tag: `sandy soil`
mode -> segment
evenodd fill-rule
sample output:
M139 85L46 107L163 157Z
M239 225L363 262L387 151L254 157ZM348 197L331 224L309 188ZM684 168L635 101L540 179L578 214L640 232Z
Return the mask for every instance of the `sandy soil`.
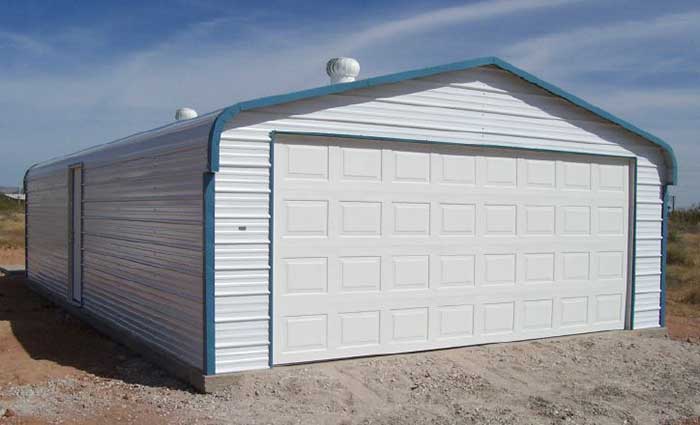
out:
M668 329L669 333L672 338L689 342L700 343L700 317L686 317L671 315L667 315L667 321L666 325Z
M21 280L0 279L0 405L9 410L0 424L85 424L100 423L265 424L269 423L340 424L509 424L513 423L536 424L697 424L700 413L700 344L629 332L612 332L545 340L283 367L242 374L228 390L212 395L197 394L132 353L95 332L27 290Z
M24 265L25 258L24 257L24 250L15 248L9 249L0 247L0 265L12 266L17 265Z

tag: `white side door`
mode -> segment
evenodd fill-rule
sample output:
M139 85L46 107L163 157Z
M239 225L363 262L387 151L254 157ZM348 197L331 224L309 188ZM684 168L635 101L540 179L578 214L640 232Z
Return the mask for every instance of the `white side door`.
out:
M82 284L82 185L82 166L70 167L70 244L71 268L70 273L71 285L70 289L72 301L76 303L82 304L83 289Z

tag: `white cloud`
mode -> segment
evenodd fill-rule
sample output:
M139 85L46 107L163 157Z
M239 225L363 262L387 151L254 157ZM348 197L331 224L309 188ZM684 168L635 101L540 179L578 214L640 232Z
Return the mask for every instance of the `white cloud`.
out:
M82 69L80 73L67 75L50 73L0 80L0 87L7 101L30 102L43 97L41 108L90 108L102 102L135 110L141 108L167 108L164 117L176 106L189 105L208 110L240 100L278 92L324 84L327 80L323 72L324 60L341 52L362 51L363 57L384 56L385 52L372 47L374 43L391 39L395 42L410 34L475 20L483 20L535 10L565 5L580 0L500 0L432 10L396 20L370 20L361 25L362 29L349 34L338 33L338 26L328 27L277 28L273 31L261 31L255 22L246 22L239 17L224 17L193 24L156 44L131 53L106 66L102 64ZM246 33L245 40L212 40L212 33L226 30L226 26L242 26ZM86 43L102 38L88 30L78 34L72 28L69 34L74 46L78 46L81 39ZM67 39L60 34L54 34L53 40ZM23 40L28 46L32 39ZM357 28L349 24L347 28Z
M0 31L0 52L4 49L10 49L15 50L18 52L26 52L36 54L42 54L50 50L49 44L28 35L7 31Z
M606 103L618 110L622 110L632 113L639 111L659 111L671 109L690 109L696 111L700 110L700 89L696 88L692 89L670 89L646 87L648 88L619 90L605 93Z
M604 25L589 26L524 40L503 50L504 54L520 66L535 71L546 70L551 75L571 76L581 71L612 71L644 63L653 63L646 50L641 44L670 38L687 37L692 34L700 37L700 12L686 12L688 13L669 14L649 19L608 23ZM655 63L657 71L660 65Z
M439 9L417 14L412 16L375 25L349 35L346 42L340 44L341 50L345 49L352 51L362 48L377 42L381 42L418 32L425 32L437 29L441 29L446 26L473 21L484 21L498 17L520 13L533 10L557 7L581 1L582 0L502 0L500 1L486 1L458 6Z

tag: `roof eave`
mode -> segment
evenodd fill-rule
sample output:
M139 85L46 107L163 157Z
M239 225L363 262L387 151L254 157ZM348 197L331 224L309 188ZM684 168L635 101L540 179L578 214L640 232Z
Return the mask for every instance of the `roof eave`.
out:
M660 147L665 152L670 172L665 183L673 185L677 184L678 174L677 159L671 146L663 140L608 112L590 103L511 64L496 57L483 57L470 60L380 76L352 82L336 84L279 95L266 97L238 103L223 109L214 121L209 134L208 159L208 167L210 172L217 172L219 168L219 150L220 138L226 124L241 112L249 110L338 93L355 89L365 88L454 71L459 71L484 66L493 65L511 73L547 91L622 127Z

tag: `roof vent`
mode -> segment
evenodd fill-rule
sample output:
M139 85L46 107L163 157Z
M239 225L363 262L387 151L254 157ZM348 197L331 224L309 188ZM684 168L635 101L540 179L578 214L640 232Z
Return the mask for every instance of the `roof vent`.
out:
M175 114L175 118L177 121L190 119L195 118L198 116L197 112L193 109L185 107L186 108L180 108L176 110Z
M355 81L360 71L360 65L358 61L352 58L342 57L330 59L327 63L326 68L327 73L331 79L331 84L351 82Z

